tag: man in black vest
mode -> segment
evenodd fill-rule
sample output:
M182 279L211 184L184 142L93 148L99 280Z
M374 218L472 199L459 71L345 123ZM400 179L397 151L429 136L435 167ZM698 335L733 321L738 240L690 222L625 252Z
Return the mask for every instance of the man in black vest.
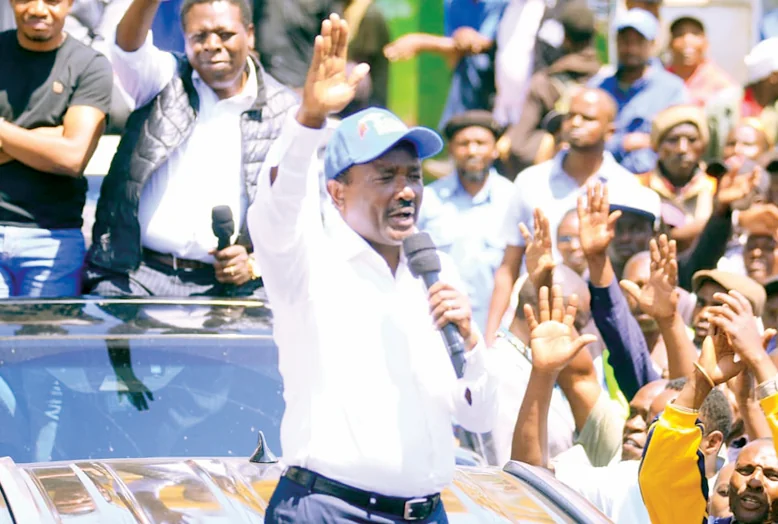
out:
M263 68L250 52L255 41L250 9L244 0L185 0L180 11L186 42L186 56L161 51L154 46L149 30L161 0L134 0L117 28L112 64L119 80L136 105L102 188L97 208L92 245L88 254L87 287L92 293L105 296L126 295L145 296L250 295L261 286L260 272L251 254L253 249L245 228L245 211L256 195L258 177L271 146L279 134L287 111L297 102L294 94L264 72ZM226 249L217 250L218 241L212 230L212 209L217 206L229 206L235 221L235 232Z

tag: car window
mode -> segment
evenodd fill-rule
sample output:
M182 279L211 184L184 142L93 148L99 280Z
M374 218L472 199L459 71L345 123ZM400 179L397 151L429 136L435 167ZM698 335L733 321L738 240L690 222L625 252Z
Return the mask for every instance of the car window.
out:
M255 450L258 430L263 430L271 451L280 456L280 423L284 409L282 382L277 367L277 349L268 336L222 336L121 334L110 337L56 337L51 340L18 338L0 341L0 443L0 456L8 455L18 462L112 458L203 456L248 456Z

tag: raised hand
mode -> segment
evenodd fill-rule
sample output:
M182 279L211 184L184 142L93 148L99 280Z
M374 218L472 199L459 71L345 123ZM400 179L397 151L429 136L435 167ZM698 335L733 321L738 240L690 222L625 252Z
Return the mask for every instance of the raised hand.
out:
M751 366L755 366L767 356L765 349L765 340L769 340L775 334L775 330L766 330L764 334L760 334L757 320L754 316L750 302L738 291L732 290L727 293L717 293L712 297L723 305L710 308L710 323L721 331L726 336L735 352Z
M543 285L550 286L552 282L551 278L555 263L553 259L549 220L540 209L536 208L534 212L534 235L531 235L524 223L519 224L520 232L525 241L525 263L530 280L536 289L540 289Z
M313 58L305 81L302 104L297 116L298 122L309 127L321 127L329 115L341 111L355 98L358 84L366 77L370 69L367 64L359 64L347 75L348 24L336 14L331 14L329 19L322 21L321 33L315 40Z
M609 214L608 187L598 182L587 187L587 196L579 196L577 209L579 220L579 233L582 249L586 257L604 255L615 234L615 225L621 214L620 210Z
M714 387L724 383L738 375L746 367L743 361L736 358L736 354L725 333L720 328L713 326L711 335L706 336L703 341L701 350L697 365L698 371L702 372L706 379L710 380L710 386Z
M549 288L544 286L539 291L538 318L529 304L525 304L524 309L528 324L531 331L530 342L533 369L544 373L557 374L588 344L596 341L596 337L592 335L583 335L573 340L575 332L573 326L577 308L577 295L570 295L569 303L565 311L561 288L554 285L549 298Z
M679 299L679 292L677 288L677 275L678 271L676 253L676 244L674 240L669 242L665 234L659 236L659 242L652 238L650 242L650 253L651 257L649 281L641 288L635 283L625 279L620 282L622 288L638 302L641 310L658 321L672 319L676 312Z
M729 171L719 180L717 186L716 199L719 204L728 206L740 199L744 198L758 185L760 176L763 176L761 168L757 166L749 173L738 173L743 164L743 159L736 157L728 162Z

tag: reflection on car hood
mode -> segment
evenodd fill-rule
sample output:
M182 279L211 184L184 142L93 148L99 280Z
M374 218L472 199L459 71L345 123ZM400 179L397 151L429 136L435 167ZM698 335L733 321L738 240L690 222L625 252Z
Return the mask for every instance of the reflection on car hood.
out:
M17 522L130 523L196 522L201 523L263 523L265 508L283 470L280 464L254 464L243 458L203 459L154 459L91 461L16 465L8 458L0 460L0 483ZM498 468L458 467L452 486L443 492L442 499L452 523L490 522L554 522L548 503L536 495L519 480ZM0 506L0 523L4 521L2 504Z
M155 336L189 336L193 335L244 336L270 336L272 332L272 312L267 304L257 300L225 299L135 299L86 298L82 299L17 299L4 301L0 309L0 340L40 339L45 337L52 340L56 338L72 339L82 337L114 337L131 338Z

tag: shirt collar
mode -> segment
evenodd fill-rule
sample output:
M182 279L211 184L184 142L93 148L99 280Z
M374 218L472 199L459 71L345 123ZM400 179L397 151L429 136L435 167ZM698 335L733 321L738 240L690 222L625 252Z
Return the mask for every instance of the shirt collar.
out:
M671 200L675 199L686 200L697 196L710 188L710 177L699 169L687 184L680 188L677 188L672 184L663 176L656 171L652 172L650 175L648 186L665 198Z
M257 70L253 61L250 57L245 61L247 62L248 76L247 80L242 89L239 93L227 99L219 101L226 102L233 104L245 105L247 110L257 97L258 85ZM193 70L192 75L193 82L198 89L208 90L215 98L216 95L212 88L204 82L196 70Z
M611 174L614 170L613 168L617 163L615 159L609 151L603 151L603 160L597 172L592 176L596 176L600 181L605 182L609 180ZM553 179L562 176L570 177L564 170L563 163L568 151L566 150L562 150L554 156L552 160L551 173L550 178Z
M471 197L464 188L456 171L441 179L439 194L441 198L446 199L459 195L471 198L474 205L479 205L491 201L491 197L494 185L494 177L500 176L493 166L490 170L483 187L476 195Z

